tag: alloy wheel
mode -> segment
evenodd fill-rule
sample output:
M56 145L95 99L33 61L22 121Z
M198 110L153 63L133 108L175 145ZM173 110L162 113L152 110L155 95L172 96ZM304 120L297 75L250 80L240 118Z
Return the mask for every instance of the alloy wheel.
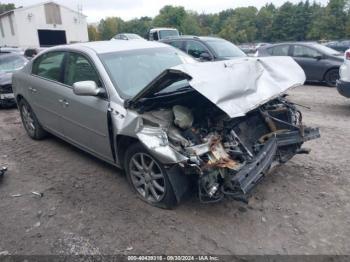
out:
M35 131L34 119L31 111L27 106L26 104L23 104L21 111L22 115L23 123L28 132L32 133L32 135Z
M129 170L132 183L135 188L142 197L146 200L153 203L160 202L164 198L166 190L165 184L165 180L163 172L155 160L149 154L143 153L137 153L132 156L129 165Z
M335 86L336 84L336 82L339 78L339 72L336 70L332 70L328 73L327 80L327 84L331 86Z

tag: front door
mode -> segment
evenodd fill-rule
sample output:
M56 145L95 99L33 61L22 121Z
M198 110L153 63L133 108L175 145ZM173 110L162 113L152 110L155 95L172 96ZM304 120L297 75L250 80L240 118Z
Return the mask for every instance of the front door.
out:
M79 96L74 94L72 86L75 82L84 81L95 81L98 86L103 87L102 83L96 70L91 61L85 56L79 53L70 52L67 58L64 76L64 83L66 86L61 98L61 102L63 109L62 122L66 139L92 153L108 161L113 162L113 158L110 143L108 128L107 112L109 103L108 100L97 96Z

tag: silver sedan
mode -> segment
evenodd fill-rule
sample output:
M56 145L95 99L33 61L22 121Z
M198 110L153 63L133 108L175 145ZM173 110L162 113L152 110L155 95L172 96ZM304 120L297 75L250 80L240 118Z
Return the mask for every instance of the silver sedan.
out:
M285 162L298 153L306 153L301 147L305 141L319 137L318 129L303 127L301 114L293 104L284 98L283 94L291 87L303 84L305 77L303 70L290 58L244 58L219 62L199 63L177 49L157 42L135 41L108 41L76 44L51 48L42 52L12 77L15 96L21 115L24 127L30 137L36 140L43 139L48 132L55 135L113 165L123 168L132 187L141 199L158 207L173 208L188 191L195 191L201 202L216 202L227 196L239 200L247 201L249 194L254 187L267 173L271 166Z

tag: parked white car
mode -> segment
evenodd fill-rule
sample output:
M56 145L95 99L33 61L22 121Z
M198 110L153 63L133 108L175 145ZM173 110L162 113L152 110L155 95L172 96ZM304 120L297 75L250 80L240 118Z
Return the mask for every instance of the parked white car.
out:
M339 71L340 77L340 78L337 82L337 89L340 94L348 98L350 98L350 49L348 49L345 53L344 57L344 61L343 66L342 64Z

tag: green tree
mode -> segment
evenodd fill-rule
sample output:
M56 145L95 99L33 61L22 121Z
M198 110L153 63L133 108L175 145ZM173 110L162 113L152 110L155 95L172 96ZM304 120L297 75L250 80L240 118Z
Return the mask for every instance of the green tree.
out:
M321 32L321 27L323 27L323 20L321 19L319 19L325 15L325 8L318 4L314 2L310 7L310 14L311 12L310 23L309 28L307 34L307 39L313 40L322 39L323 32Z
M200 29L200 35L212 35L217 34L219 30L218 31L216 27L215 29L215 25L218 24L219 18L220 17L216 14L201 14L197 16L198 24L198 25Z
M181 33L188 35L200 35L201 33L201 29L199 25L198 18L198 14L194 12L186 12L186 14L181 22L180 27L179 29Z
M270 41L271 37L272 26L275 13L276 13L276 9L274 5L272 4L268 4L261 8L257 14L256 19L256 26L257 30L256 39L260 41Z
M89 41L95 41L100 40L99 34L96 27L97 26L91 25L88 26L88 31Z
M295 7L291 2L287 2L282 5L282 6L278 8L276 15L274 17L272 26L271 31L271 40L274 41L284 41L295 40L294 38L296 30L298 30L295 26Z
M309 33L309 38L318 39L339 39L344 38L347 33L347 26L349 23L349 13L348 9L349 1L347 0L330 0L328 4L325 8L320 8L318 11L318 15L313 21Z
M115 35L123 31L123 28L124 22L121 18L117 17L107 17L109 18L103 19L101 20L98 26L98 30L100 37L101 40L108 40L110 39Z
M158 27L169 27L180 28L186 16L186 12L184 8L185 7L176 7L168 5L164 7L159 11L159 15L157 15L153 20L153 26Z
M146 38L150 28L155 27L172 27L177 28L182 34L201 35L217 35L228 40L236 43L260 41L268 42L287 41L295 41L329 39L341 39L350 36L350 0L330 0L326 6L323 6L314 1L310 5L310 0L301 1L295 4L288 2L277 8L272 4L268 4L259 9L252 7L247 7L224 10L215 14L201 14L183 9L185 7L167 5L160 9L159 13L154 19L147 17L125 21L117 17L111 17L101 20L96 30L89 27L89 35L91 40L102 39L109 39L118 33L123 32L136 33Z
M257 31L256 26L256 17L258 10L254 7L247 7L245 8L238 8L234 10L231 14L226 20L220 32L219 31L219 36L236 43L246 42L250 42L255 40Z
M8 11L15 9L15 4L11 3L6 4L2 4L0 1L0 14L1 14Z
M133 19L129 21L124 22L123 30L126 32L130 33L134 33L146 38L148 37L148 33L152 26L152 18L148 17L142 17L139 19Z

